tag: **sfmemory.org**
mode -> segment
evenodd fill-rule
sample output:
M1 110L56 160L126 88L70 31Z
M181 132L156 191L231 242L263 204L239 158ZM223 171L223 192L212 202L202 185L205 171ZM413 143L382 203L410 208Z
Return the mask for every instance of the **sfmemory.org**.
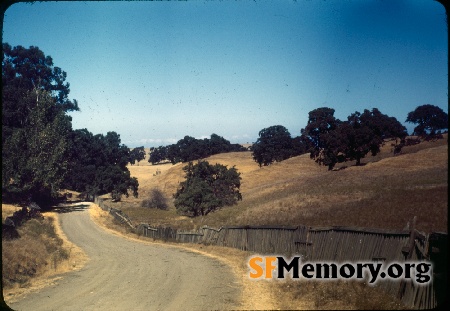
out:
M374 284L381 279L391 279L396 280L411 279L418 284L425 284L431 281L432 265L430 262L421 261L415 262L393 262L389 263L375 262L355 262L351 263L315 262L301 262L301 257L293 257L288 260L284 257L280 256L253 256L249 258L248 265L250 269L249 276L252 279L285 279L285 272L293 279L323 280L346 279L355 279L364 280L369 277L369 284Z

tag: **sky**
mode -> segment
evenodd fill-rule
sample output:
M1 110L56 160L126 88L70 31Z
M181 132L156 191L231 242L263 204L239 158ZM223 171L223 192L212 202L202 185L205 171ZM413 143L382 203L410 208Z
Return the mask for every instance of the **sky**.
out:
M295 138L307 124L308 113L316 108L327 107L335 109L335 117L344 121L352 112L378 108L382 113L396 118L412 132L415 124L405 123L408 112L421 105L428 104L438 106L448 113L448 37L445 7L438 2L430 0L334 0L257 1L185 1L181 2L125 1L111 2L105 1L18 3L12 5L4 12L3 41L13 46L36 46L53 58L54 65L65 71L70 85L69 99L77 99L81 111L71 113L73 129L86 128L94 134L116 131L128 147L154 147L175 143L187 135L197 138L209 137L214 133L227 139L232 143L251 143L256 141L260 130L275 125L284 125Z

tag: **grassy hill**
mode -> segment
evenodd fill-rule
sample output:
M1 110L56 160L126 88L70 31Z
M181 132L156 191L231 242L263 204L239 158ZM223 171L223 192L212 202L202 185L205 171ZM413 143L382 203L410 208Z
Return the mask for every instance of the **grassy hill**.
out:
M134 223L148 223L154 225L168 225L181 228L195 228L205 225L216 227L231 225L273 225L350 226L395 229L402 229L410 219L417 215L417 229L428 232L435 231L447 232L448 206L448 139L446 134L445 138L434 142L424 142L418 145L405 147L401 155L393 156L391 143L387 142L383 147L381 153L375 157L369 156L362 160L362 166L354 166L354 162L349 162L339 165L332 171L318 165L306 155L298 156L270 166L260 168L253 160L250 152L231 153L215 155L205 159L212 164L217 163L236 167L241 174L241 192L244 200L235 205L210 214L204 217L193 218L177 215L172 198L180 182L184 180L183 163L173 164L151 165L145 160L139 165L128 166L131 174L139 179L139 199L129 197L118 203L111 203L112 207L120 208L129 215ZM152 188L160 188L169 200L169 210L165 211L144 208L140 207L141 201L147 198Z

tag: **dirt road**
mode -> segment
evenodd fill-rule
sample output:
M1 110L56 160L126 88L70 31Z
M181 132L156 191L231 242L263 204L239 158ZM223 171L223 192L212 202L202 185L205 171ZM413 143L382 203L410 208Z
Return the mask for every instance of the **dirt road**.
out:
M57 283L25 297L9 306L15 310L133 310L219 310L240 308L241 287L230 272L230 268L211 258L182 249L140 243L114 235L97 226L90 218L88 210L77 210L60 215L61 226L68 238L83 249L90 259L81 270L67 273Z

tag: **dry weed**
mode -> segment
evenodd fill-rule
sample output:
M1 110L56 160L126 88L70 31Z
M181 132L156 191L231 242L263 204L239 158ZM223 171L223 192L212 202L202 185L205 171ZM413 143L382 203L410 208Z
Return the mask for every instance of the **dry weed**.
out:
M68 258L68 251L62 248L63 241L57 236L52 223L54 219L49 218L45 219L32 219L24 223L18 230L20 238L8 241L2 240L2 279L4 288L11 288L14 284L25 285L33 277L42 273L49 268L56 268L58 264Z

